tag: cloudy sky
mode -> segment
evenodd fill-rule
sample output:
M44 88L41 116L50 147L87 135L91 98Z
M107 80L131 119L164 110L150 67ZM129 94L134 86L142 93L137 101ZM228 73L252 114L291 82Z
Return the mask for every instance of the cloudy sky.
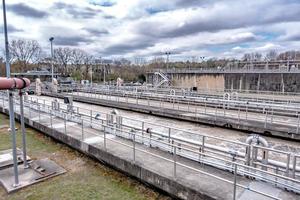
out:
M128 58L139 57L149 57L162 54L167 51L173 52L172 59L188 59L193 56L218 57L238 57L247 52L265 52L271 49L281 51L300 48L300 0L66 0L62 1L56 0L8 0L7 4L9 35L9 39L22 38L38 40L45 49L49 48L48 37L55 36L55 46L65 46L81 48L95 55L105 57L124 57ZM3 37L0 41L3 45Z

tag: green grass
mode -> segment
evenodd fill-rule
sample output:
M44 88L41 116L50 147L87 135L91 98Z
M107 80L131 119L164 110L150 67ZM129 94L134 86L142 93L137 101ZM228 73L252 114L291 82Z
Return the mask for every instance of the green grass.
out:
M21 199L40 200L86 200L100 199L107 200L132 200L155 199L170 199L144 186L138 182L95 161L88 158L82 154L63 145L55 142L51 139L41 134L34 130L27 128L27 142L28 154L32 159L50 158L62 166L67 170L67 173L23 189L15 193L8 195L3 188L0 187L0 200L17 200ZM0 130L0 150L3 150L11 148L11 139L6 127ZM8 124L8 118L5 116L0 114L0 125ZM19 148L21 148L21 136L20 129L18 129L17 136L17 143ZM20 127L18 123L16 127Z

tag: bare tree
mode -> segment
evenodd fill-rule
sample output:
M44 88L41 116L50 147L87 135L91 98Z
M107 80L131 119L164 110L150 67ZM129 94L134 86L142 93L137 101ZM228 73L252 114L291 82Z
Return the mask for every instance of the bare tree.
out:
M267 52L266 57L267 60L271 61L275 61L277 59L277 55L278 55L276 50L269 50L271 51Z
M242 59L244 61L251 61L252 60L252 56L251 53L245 53Z
M262 54L258 52L255 52L253 55L254 60L257 61L261 61L262 57Z
M84 64L84 60L87 54L86 52L80 49L73 49L71 53L71 63L75 68L78 72L79 71L81 70L81 66Z
M58 64L60 68L61 67L60 71L65 74L69 73L68 72L68 65L71 61L72 57L72 49L67 47L63 47L65 48L59 48L54 50L54 56L57 66Z
M39 44L36 40L31 40L19 39L17 40L12 40L9 45L9 49L11 54L11 61L13 62L17 62L22 65L22 67L26 69L28 64L31 63L35 63L39 61L41 57L40 58L42 50L40 45Z
M85 74L85 79L88 79L88 76L90 72L92 72L93 69L92 68L95 64L95 59L92 55L86 54L85 55L83 60L84 68L85 66L85 71L84 76Z

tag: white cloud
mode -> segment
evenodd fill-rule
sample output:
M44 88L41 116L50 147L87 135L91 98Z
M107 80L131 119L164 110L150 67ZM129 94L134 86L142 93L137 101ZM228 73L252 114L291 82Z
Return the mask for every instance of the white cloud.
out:
M291 48L297 48L300 38L298 28L300 24L300 2L289 0L263 0L259 1L237 0L213 0L209 1L189 0L174 0L170 1L148 0L66 0L29 0L25 1L17 0L10 0L7 5L16 5L23 4L36 11L36 16L45 16L40 18L30 17L30 13L25 13L26 17L8 7L8 22L10 26L22 31L15 31L10 33L9 38L19 38L36 39L47 49L49 45L48 39L51 35L66 40L63 45L75 45L94 54L100 54L104 56L122 56L127 57L156 55L167 50L175 52L177 57L209 55L207 56L234 57L248 51L266 51L273 48L285 50Z

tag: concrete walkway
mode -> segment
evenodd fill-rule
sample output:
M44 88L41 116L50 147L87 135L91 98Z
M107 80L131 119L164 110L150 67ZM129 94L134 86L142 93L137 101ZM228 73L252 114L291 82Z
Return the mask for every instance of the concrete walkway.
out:
M65 130L64 120L56 117L52 117L52 124L51 126L50 116L42 114L40 118L35 117L29 120L28 109L25 109L25 120L26 124L76 149L134 177L145 183L149 184L166 192L175 197L186 199L233 199L233 185L234 175L230 172L228 172L211 167L201 165L200 163L179 157L177 157L176 173L174 177L174 156L170 153L161 151L157 149L148 147L144 145L136 143L135 160L132 146L133 142L110 134L106 134L106 141L104 144L104 132L92 128L87 124L84 125L84 134L82 134L82 125L67 121ZM299 195L284 190L263 182L248 179L244 177L238 176L237 183L245 186L273 196L279 199L285 199L294 200L299 199ZM253 192L247 189L238 187L236 197L241 200L252 199L261 200L272 199ZM32 116L39 116L33 109L31 111ZM218 177L227 181L220 180L214 177ZM8 114L7 107L4 112ZM183 166L189 166L188 168ZM212 174L211 176L206 174Z

